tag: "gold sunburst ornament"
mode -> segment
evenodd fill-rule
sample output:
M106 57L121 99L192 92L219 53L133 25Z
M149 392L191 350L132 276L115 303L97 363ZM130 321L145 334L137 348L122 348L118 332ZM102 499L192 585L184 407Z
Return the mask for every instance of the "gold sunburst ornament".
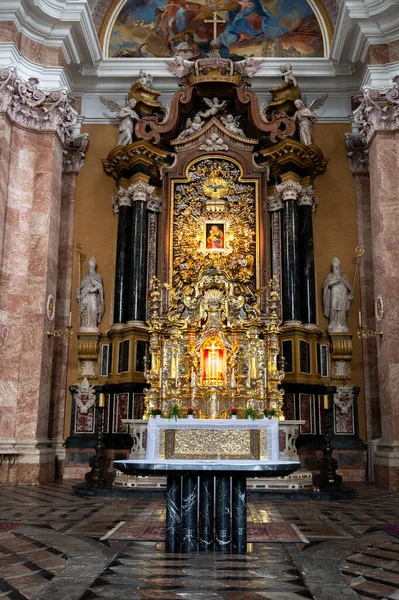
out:
M223 178L219 177L213 177L204 182L202 189L204 194L209 197L213 199L217 199L224 198L228 193L229 189L229 185Z

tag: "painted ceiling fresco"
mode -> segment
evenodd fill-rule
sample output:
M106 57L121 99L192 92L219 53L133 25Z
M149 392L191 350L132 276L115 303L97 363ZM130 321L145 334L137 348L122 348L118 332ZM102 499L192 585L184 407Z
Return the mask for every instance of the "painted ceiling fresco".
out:
M323 39L319 24L312 10L306 0L218 0L217 4L212 0L127 0L115 20L108 41L108 56L158 57L169 58L175 56L190 60L208 56L210 42L213 38L213 23L204 21L212 21L215 9L219 19L226 21L217 26L218 38L221 44L220 55L240 61L244 56L265 57L317 57L324 56Z

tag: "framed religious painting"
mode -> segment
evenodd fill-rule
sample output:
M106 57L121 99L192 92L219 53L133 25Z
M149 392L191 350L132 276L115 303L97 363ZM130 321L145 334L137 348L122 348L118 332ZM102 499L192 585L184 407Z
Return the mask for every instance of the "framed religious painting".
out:
M226 226L225 222L221 221L210 221L205 223L204 239L205 245L205 250L211 252L226 252Z

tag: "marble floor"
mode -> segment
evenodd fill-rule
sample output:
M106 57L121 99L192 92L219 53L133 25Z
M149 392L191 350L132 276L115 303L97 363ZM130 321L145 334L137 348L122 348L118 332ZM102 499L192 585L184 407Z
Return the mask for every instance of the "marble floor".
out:
M379 526L385 524L399 525L399 492L390 492L369 484L355 484L358 497L354 500L337 502L249 500L248 519L253 522L294 523L308 540L308 544L248 544L248 555L229 555L205 554L177 555L165 554L163 543L99 540L121 521L163 521L165 517L165 503L163 499L146 499L135 496L131 499L84 499L73 496L70 481L38 487L5 485L0 486L0 600L90 600L98 598L121 600L139 599L156 600L298 600L305 598L320 600L336 600L343 598L399 600L399 540L382 531Z

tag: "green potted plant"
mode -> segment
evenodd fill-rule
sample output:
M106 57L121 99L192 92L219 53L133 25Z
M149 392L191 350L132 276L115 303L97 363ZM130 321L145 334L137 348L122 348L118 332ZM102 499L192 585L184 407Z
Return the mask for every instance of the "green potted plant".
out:
M173 405L170 410L169 414L169 418L174 418L176 421L181 415L181 410L179 406L177 405Z
M251 407L247 407L244 414L245 418L255 420L258 416L257 412Z
M279 415L278 410L274 408L266 409L266 407L263 411L263 416L264 418L273 419L277 419Z

